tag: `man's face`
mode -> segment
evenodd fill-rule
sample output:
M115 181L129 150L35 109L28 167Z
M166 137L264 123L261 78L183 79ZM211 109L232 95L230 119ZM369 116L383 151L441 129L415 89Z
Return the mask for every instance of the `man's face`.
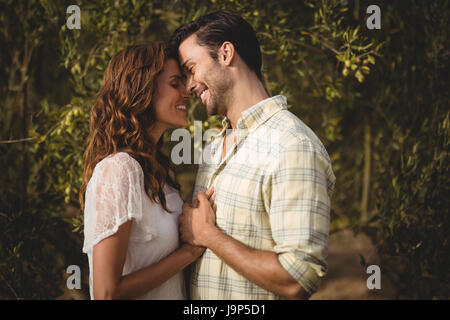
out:
M225 115L231 87L231 80L227 73L226 67L222 65L211 57L207 47L197 44L197 36L194 34L185 39L179 46L179 54L180 64L186 77L186 88L190 93L194 92L202 101L206 107L208 115L213 115L218 114Z

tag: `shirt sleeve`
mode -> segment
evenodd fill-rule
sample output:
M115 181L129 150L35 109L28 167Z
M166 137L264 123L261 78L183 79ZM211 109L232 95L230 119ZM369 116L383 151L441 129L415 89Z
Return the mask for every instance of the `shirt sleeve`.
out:
M296 138L285 144L280 151L279 158L272 167L266 187L266 192L268 200L268 209L273 238L276 244L274 249L281 264L287 271L309 294L313 294L318 288L321 278L325 276L327 269L326 259L328 248L330 212L330 198L334 188L335 179L329 158L324 149L308 140L301 140Z
M138 222L142 220L143 214L142 202L143 190L143 174L139 164L128 155L123 154L115 157L105 159L99 163L96 167L86 190L86 202L84 212L84 225L85 237L84 241L83 252L89 251L100 241L116 233L119 227L127 221L134 219Z

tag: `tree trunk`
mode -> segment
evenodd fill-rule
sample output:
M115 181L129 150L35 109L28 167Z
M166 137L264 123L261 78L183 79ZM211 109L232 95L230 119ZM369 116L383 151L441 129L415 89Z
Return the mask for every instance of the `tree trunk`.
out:
M370 187L371 169L371 128L369 120L366 118L364 129L364 161L363 182L363 186L361 204L361 219L366 222L369 217L368 216L369 192Z

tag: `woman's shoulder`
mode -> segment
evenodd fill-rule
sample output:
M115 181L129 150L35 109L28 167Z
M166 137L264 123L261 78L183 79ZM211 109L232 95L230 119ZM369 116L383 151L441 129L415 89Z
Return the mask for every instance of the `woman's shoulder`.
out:
M132 156L125 152L117 152L106 157L99 162L95 165L94 173L98 173L103 176L109 173L115 174L136 172L143 175L142 169L138 161L132 157Z

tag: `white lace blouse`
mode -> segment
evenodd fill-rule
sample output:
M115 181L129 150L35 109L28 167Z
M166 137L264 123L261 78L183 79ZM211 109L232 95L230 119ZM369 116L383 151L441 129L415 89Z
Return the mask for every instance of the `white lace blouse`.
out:
M83 252L88 255L90 273L89 277L90 295L93 300L93 247L102 240L116 233L119 227L128 220L132 220L130 235L125 263L123 269L123 276L158 262L177 249L179 245L178 230L178 217L181 212L183 202L178 192L167 185L164 188L167 206L173 213L171 214L165 211L160 204L151 202L144 189L144 178L142 169L139 163L127 153L119 152L104 159L97 164L87 187L85 195L84 224L84 239ZM158 287L150 291L137 299L185 299L185 293L183 273L180 272Z

